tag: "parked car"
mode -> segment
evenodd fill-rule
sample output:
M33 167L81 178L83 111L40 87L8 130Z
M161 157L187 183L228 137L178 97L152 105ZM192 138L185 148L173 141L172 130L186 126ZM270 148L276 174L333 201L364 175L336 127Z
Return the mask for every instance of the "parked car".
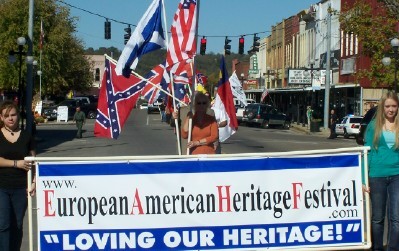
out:
M240 107L244 108L245 107L243 103L239 100L236 98L232 99L234 100L234 103L236 107ZM256 101L252 99L247 98L246 101L248 106L248 104L251 104L256 103Z
M86 117L91 119L96 117L96 113L94 109L97 109L97 102L94 106L94 104L86 104L81 101L82 100L76 99L67 99L54 106L44 107L43 109L43 113L49 121L50 120L56 120L57 118L57 111L59 106L67 106L68 108L68 119L72 119L76 111L76 107L79 105L80 106L82 111L86 114Z
M153 113L158 113L160 112L159 107L162 104L163 100L161 99L159 99L152 104L148 104L148 108L147 112L148 114Z
M242 121L243 114L245 110L245 107L243 103L237 99L234 99L235 106L236 110L236 116L238 124L240 124ZM251 104L256 103L255 100L251 99L246 99L247 103L247 104Z
M257 125L263 128L268 128L272 126L280 126L286 129L289 129L291 125L290 119L287 115L283 113L278 111L275 107L265 104L253 103L255 104L249 104L245 109L243 116L242 121L248 125Z
M141 103L139 106L140 109L148 109L148 103Z
M368 125L370 122L374 117L377 110L377 106L376 106L367 111L360 123L359 134L357 135L356 140L357 144L362 145L364 145L364 134L366 130Z
M344 117L340 123L336 124L336 130L335 130L337 135L343 135L344 138L348 138L352 136L356 137L359 133L360 124L363 117L360 116L348 115Z

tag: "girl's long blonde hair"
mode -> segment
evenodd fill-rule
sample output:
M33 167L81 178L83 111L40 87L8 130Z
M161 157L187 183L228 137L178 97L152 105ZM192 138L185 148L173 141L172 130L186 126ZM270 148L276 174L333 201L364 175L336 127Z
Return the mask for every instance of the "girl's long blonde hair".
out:
M392 91L389 91L380 99L375 117L375 126L373 142L373 146L376 150L378 148L378 144L384 127L385 121L384 106L385 102L387 99L391 99L395 101L397 105L399 105L399 101L398 97L396 93ZM398 114L396 114L394 123L395 133L395 149L399 149L399 118Z

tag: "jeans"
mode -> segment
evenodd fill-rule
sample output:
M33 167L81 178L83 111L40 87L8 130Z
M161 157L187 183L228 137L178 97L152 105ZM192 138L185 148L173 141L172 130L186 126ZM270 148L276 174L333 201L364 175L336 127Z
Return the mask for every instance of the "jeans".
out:
M371 221L373 250L376 251L384 250L383 245L384 222L387 206L388 206L388 251L394 251L399 250L399 175L386 177L370 178L370 190L372 213Z
M27 207L27 195L26 188L16 189L0 189L0 250L5 251L19 251L21 246L23 235L23 220Z

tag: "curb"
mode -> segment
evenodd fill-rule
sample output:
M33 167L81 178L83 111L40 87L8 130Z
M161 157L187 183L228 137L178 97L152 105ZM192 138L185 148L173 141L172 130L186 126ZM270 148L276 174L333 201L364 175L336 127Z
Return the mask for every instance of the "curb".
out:
M310 132L308 128L305 126L304 128L301 124L299 125L292 123L291 126L292 129L298 132L308 135L318 136L323 137L328 137L330 134L330 132L328 128L327 130L321 127L319 132Z
M62 122L52 121L50 122L40 123L35 126L48 125L75 125L75 122L69 121L71 122Z

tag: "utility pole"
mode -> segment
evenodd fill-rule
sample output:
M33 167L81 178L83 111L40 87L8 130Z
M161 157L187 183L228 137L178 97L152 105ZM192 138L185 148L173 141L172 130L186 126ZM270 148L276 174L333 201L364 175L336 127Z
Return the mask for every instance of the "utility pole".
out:
M30 57L32 58L31 63L27 63L27 76L26 83L27 81L25 105L26 119L26 129L28 132L32 132L33 124L32 104L33 86L33 64L32 66L33 58L33 28L34 6L34 0L29 0L29 10L28 31L28 35L27 46L28 44L27 58Z
M325 88L324 109L324 129L328 129L329 119L329 111L330 91L330 78L331 60L330 62L331 54L331 5L329 5L327 16L327 33L326 37L327 41L327 45L326 50L327 48L326 59L326 67Z

